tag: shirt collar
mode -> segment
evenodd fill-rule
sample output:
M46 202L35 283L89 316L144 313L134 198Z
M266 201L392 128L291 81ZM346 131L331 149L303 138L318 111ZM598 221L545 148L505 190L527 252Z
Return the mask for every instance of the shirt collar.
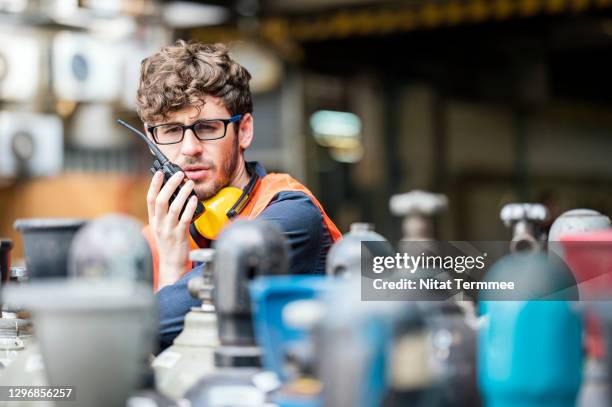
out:
M267 173L264 167L259 162L255 161L249 161L248 160L247 165L249 169L254 169L255 173L261 178L266 177Z

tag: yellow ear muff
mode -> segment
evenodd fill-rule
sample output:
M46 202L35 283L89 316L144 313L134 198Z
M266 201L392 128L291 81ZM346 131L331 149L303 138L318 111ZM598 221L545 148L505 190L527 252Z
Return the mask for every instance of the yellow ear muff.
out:
M227 214L240 198L243 193L242 189L230 186L222 189L214 196L202 202L206 210L199 218L195 220L194 225L198 233L208 239L215 239L220 232L230 221Z

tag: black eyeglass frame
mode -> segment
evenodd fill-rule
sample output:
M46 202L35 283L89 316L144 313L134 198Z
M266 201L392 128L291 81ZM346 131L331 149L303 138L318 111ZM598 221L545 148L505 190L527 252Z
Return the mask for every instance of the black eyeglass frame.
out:
M165 123L153 126L146 126L147 130L151 135L156 144L161 145L171 145L180 143L183 141L185 134L188 129L191 129L194 135L198 140L203 141L208 141L217 140L222 138L226 136L228 124L239 121L243 116L242 114L238 114L233 116L228 119L205 119L199 120L189 125L184 125L180 123ZM195 126L202 123L219 122L223 122L224 126L224 130L223 135L219 137L213 138L200 139L197 135L195 130ZM159 142L155 134L155 129L162 126L167 126L170 125L180 126L182 129L182 134L179 140L175 142L169 143L165 143Z

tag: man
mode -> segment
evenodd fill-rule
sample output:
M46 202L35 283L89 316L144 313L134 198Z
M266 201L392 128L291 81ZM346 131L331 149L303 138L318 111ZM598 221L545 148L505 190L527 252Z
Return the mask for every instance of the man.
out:
M197 302L190 297L186 288L188 279L199 271L188 271L188 252L193 248L207 246L211 240L199 235L195 238L192 219L198 200L205 201L219 197L226 187L235 187L249 197L232 219L239 217L264 219L275 223L282 230L290 245L290 272L295 274L324 273L325 261L330 245L342 235L309 190L286 174L267 174L259 163L246 163L244 153L253 140L254 126L252 99L249 87L250 75L246 69L230 58L227 48L221 44L209 45L179 41L143 61L137 97L137 111L146 128L147 136L155 142L166 156L185 171L175 174L164 186L162 173L154 174L147 196L149 226L144 230L152 248L155 263L154 282L160 308L162 346L167 346L182 329L184 316ZM176 198L170 203L170 196L178 190ZM193 190L198 197L188 198Z

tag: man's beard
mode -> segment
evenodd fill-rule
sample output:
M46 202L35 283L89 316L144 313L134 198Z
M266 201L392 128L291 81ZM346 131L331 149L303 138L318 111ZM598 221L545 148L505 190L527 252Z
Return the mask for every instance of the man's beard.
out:
M237 136L236 140L232 147L231 151L225 156L222 159L219 173L215 174L212 185L198 185L196 184L194 189L199 200L203 201L213 197L223 188L228 186L235 173L238 164L239 156L239 144ZM216 173L217 167L213 166L212 170Z

